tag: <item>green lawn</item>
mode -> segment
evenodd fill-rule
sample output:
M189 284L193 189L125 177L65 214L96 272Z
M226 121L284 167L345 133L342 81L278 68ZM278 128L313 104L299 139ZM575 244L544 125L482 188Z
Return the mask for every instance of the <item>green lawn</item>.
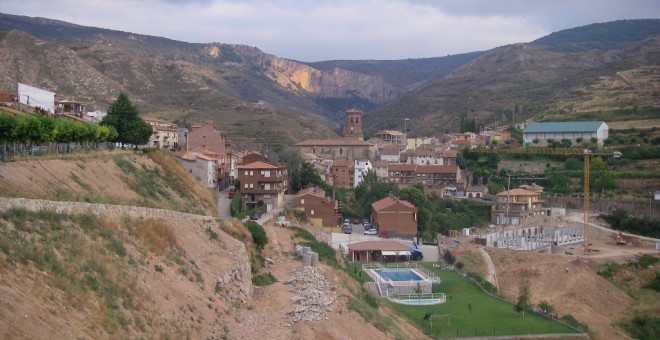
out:
M565 333L577 333L577 331L563 325L528 312L523 320L523 314L514 311L513 306L485 294L472 282L451 271L441 270L435 270L437 275L441 277L442 283L434 287L434 292L441 292L447 294L447 300L444 304L432 306L409 306L387 302L393 309L432 336L441 337L501 336L506 335L530 334ZM422 319L428 311L435 316L432 320L433 324L432 329L429 320ZM446 317L437 317L438 315L451 315L450 326Z

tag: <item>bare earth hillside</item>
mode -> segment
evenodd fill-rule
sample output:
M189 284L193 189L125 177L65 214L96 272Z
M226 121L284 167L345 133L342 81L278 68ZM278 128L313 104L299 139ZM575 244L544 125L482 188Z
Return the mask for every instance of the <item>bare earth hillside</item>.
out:
M644 254L653 254L658 257L654 242L635 238L629 238L629 246L615 246L615 233L594 227L590 228L592 254L584 257L582 243L564 248L554 249L552 254L518 251L503 249L485 248L496 266L498 284L501 291L511 300L515 300L518 295L519 283L522 278L528 277L532 294L532 303L537 304L543 299L555 306L558 316L569 314L581 322L588 325L591 333L600 339L629 338L620 328L614 325L631 312L634 300L624 291L597 274L597 263L616 262L622 263ZM566 218L567 222L579 220L581 214Z

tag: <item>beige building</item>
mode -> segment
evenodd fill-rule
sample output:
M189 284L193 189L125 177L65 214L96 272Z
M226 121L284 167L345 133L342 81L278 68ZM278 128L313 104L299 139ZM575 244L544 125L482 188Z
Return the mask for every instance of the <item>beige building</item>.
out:
M295 144L301 154L310 154L323 158L336 160L343 159L353 161L357 159L366 159L372 161L376 160L377 156L376 146L374 144L364 141L364 135L362 129L362 112L358 110L350 110L346 112L346 121L344 129L344 137L339 139L321 140L308 140Z
M534 191L518 188L502 192L497 194L495 204L491 211L491 223L496 224L500 224L523 225L529 223L530 219L535 216L545 216L549 215L549 208L544 208L541 198L541 192L537 191L539 187Z
M155 118L147 117L141 118L150 125L152 126L153 132L149 139L148 147L171 149L176 149L178 146L178 126L171 122Z

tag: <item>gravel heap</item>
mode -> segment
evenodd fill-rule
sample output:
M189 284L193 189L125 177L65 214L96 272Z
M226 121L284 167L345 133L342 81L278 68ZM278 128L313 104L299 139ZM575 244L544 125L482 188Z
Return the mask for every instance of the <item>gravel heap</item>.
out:
M294 323L301 321L321 321L327 319L327 313L333 309L331 305L335 298L334 292L331 285L326 279L323 274L323 269L320 267L305 266L295 271L290 279L283 283L291 286L289 291L294 293L293 301L296 308L288 313L289 318L288 323Z

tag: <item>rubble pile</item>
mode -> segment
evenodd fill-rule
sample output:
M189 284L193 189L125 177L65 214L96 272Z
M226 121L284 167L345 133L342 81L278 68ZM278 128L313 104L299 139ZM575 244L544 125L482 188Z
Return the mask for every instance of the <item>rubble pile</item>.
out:
M333 309L331 305L335 298L333 291L331 290L332 286L326 279L323 274L323 269L319 267L304 266L294 272L292 277L283 284L291 285L289 291L294 294L293 301L295 305L295 309L288 313L289 317L289 323L295 323L301 321L321 321L327 319L327 313Z

